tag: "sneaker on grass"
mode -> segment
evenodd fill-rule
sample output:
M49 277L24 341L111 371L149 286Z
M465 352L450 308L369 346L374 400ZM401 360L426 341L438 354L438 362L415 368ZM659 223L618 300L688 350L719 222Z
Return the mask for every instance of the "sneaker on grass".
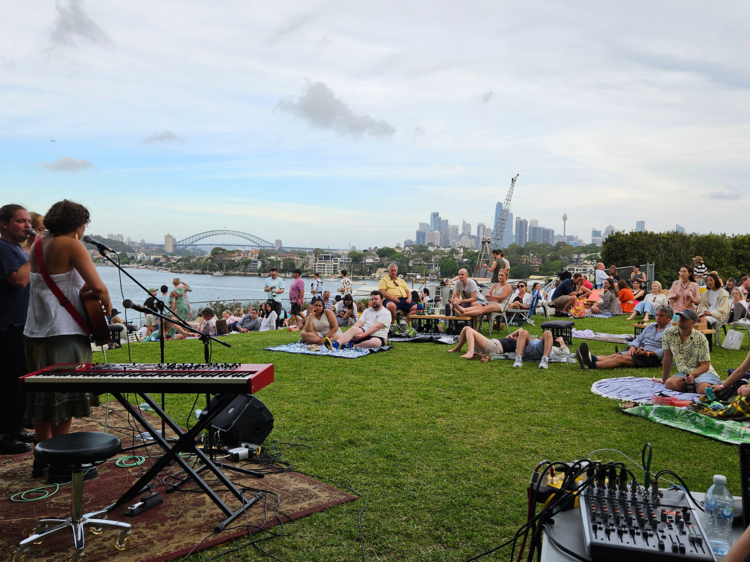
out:
M592 360L590 352L587 343L583 341L576 352L576 358L579 364L580 368L585 370L590 369Z

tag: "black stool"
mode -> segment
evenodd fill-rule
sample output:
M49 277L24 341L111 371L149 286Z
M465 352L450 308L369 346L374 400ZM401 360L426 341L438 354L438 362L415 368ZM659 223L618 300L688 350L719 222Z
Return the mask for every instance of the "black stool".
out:
M47 464L53 467L69 467L73 464L71 504L71 517L63 519L42 519L32 535L21 542L14 556L14 561L19 562L23 561L31 543L39 544L45 537L70 528L73 532L75 552L70 560L76 562L84 556L84 528L89 525L95 534L101 534L103 526L119 528L121 533L115 540L115 547L119 550L124 550L131 531L131 524L106 520L107 509L83 514L83 488L84 472L81 465L108 459L121 451L120 439L110 434L95 432L82 432L53 437L43 441L35 446L34 453L35 459L42 464ZM48 529L50 524L55 525Z

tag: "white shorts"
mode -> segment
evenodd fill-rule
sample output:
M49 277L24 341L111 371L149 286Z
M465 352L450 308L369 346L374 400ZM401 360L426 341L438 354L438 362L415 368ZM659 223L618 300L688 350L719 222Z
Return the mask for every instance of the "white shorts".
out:
M145 318L146 320L146 325L149 326L157 326L158 324L158 320L159 320L157 316L152 314L147 314Z

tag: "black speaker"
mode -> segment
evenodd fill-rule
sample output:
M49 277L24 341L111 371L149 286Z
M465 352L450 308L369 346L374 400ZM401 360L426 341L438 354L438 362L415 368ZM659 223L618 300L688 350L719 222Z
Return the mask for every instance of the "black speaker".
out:
M212 422L212 431L218 435L223 444L234 446L241 442L245 442L260 445L272 431L274 422L273 415L263 403L256 397L252 395L238 395ZM217 395L210 401L209 410L217 407L218 400L221 395Z

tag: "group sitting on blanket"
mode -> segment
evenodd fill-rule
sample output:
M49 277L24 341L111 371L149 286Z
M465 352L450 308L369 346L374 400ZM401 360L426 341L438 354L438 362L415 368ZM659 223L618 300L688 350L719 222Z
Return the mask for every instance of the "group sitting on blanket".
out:
M489 339L479 332L467 326L463 328L457 345L447 352L457 352L462 350L463 346L467 344L467 352L460 357L468 359L481 357L483 362L489 361L492 355L515 353L515 359L513 367L522 367L524 359L540 361L539 368L547 369L549 360L553 345L553 337L551 331L544 331L542 339L531 340L529 332L523 329L516 330L506 338L499 339Z
M576 353L576 357L582 369L610 369L622 367L657 367L661 362L662 368L661 382L670 390L705 394L707 387L722 384L710 361L710 352L707 337L692 327L699 321L697 313L689 308L678 312L678 326L669 326L673 312L666 306L657 307L656 323L648 325L631 344L628 349L618 354L607 356L596 356L591 354L586 343L582 343ZM671 375L673 361L677 369L677 374Z
M345 333L341 333L332 312L329 321L331 327L327 336L323 337L323 344L329 349L343 349L353 347L373 349L386 346L391 322L391 312L384 306L381 291L373 290L370 295L370 307L364 310L359 319ZM317 304L315 310L319 309ZM316 316L314 312L311 317Z

